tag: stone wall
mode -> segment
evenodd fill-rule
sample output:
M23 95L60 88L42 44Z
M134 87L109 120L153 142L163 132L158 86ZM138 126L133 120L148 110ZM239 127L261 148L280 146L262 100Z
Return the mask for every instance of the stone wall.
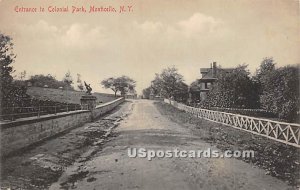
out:
M123 102L124 102L124 98L119 98L117 99L107 103L96 106L96 107L92 112L92 119L95 119L112 110L118 105Z
M68 112L59 113L55 115L51 114L39 117L40 118L35 117L19 119L19 120L1 124L1 156L7 155L20 149L28 146L45 139L58 134L69 129L81 126L85 123L91 121L112 110L118 105L124 101L123 97L115 100L96 107L93 111L83 110Z

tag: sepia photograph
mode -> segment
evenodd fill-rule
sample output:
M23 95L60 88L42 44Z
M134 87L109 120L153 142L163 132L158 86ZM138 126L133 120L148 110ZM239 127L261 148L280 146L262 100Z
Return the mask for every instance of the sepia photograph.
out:
M0 0L0 190L216 190L300 190L300 53L300 0L89 0Z

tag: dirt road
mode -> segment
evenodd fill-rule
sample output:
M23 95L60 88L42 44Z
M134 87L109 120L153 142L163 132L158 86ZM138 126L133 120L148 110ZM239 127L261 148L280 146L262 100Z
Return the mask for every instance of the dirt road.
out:
M154 158L151 162L144 158L130 158L128 155L128 148L144 148L148 150L172 150L175 148L182 150L204 150L208 148L216 150L216 148L200 140L199 137L192 135L189 130L178 124L173 122L161 115L154 105L152 101L142 100L137 100L123 106L132 106L130 115L119 124L109 142L104 145L102 150L93 155L90 159L84 162L78 162L67 168L57 183L52 184L50 188L52 190L61 188L68 189L74 188L79 189L166 189L249 189L264 189L281 190L290 188L287 184L273 177L266 175L264 171L240 160L235 159L215 158Z

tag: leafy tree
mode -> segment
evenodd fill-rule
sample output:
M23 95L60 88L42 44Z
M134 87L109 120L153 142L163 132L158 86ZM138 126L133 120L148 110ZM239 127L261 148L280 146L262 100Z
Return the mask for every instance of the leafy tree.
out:
M270 58L266 57L266 58L264 58L260 65L260 66L256 71L256 76L253 78L258 78L256 79L260 80L267 75L268 75L269 72L273 72L275 70L275 66L276 64L271 56Z
M23 83L14 82L13 79L12 74L14 71L12 66L11 65L14 61L16 57L16 56L13 52L13 45L12 40L10 37L0 33L0 86L1 90L0 99L1 97L0 103L0 107L11 107L16 106L21 102L23 97L27 96L26 93L26 86L23 85Z
M160 79L160 75L156 73L155 75L155 79L151 81L151 86L149 87L154 96L161 95L162 95L163 88L162 87L162 80Z
M72 86L67 86L70 85L62 81L59 81L53 76L51 74L45 75L39 74L41 75L35 75L30 77L28 81L29 82L33 85L31 86L40 87L44 87L46 85L50 88L56 88L62 87L72 89Z
M241 65L236 68L231 72L225 72L220 69L219 68L217 76L218 80L212 85L212 89L208 92L207 99L202 102L202 106L206 107L210 107L210 106L214 107L231 108L258 108L259 106L258 84L249 77L249 72L247 69L247 65Z
M275 68L276 64L273 59L272 57L267 57L265 58L264 58L259 67L256 71L255 75L253 76L253 80L256 81L259 87L259 95L261 96L263 92L263 91L267 90L263 88L265 88L268 86L263 83L267 80L266 77L270 76L271 73L275 71Z
M174 99L179 102L185 102L183 103L187 102L188 98L189 98L189 94L188 89L189 91L189 86L183 82L179 82L176 89L175 88L174 95Z
M290 122L294 122L298 120L297 112L299 109L299 65L295 66L287 66L276 69L273 69L265 73L259 77L259 81L262 87L262 90L260 98L261 107L264 109L277 114L280 118Z
M151 87L146 87L148 88L143 89L142 94L143 92L143 98L149 99L150 97L151 91Z
M11 38L0 33L0 55L1 77L1 92L4 93L5 96L6 92L5 90L12 84L13 78L11 75L14 71L12 66L11 65L16 57L16 56L13 52L13 43L11 42Z
M156 74L155 78L152 82L151 85L154 90L155 94L159 94L158 93L167 98L173 97L177 94L182 92L184 89L184 92L188 88L185 83L184 85L184 80L182 75L178 73L178 70L174 67L168 67L170 68L163 69L161 73L160 74Z
M200 101L200 92L201 88L200 84L198 80L196 80L192 82L190 86L190 90L192 102L195 103L199 103Z
M108 88L114 91L115 97L119 91L123 96L129 92L134 93L135 93L135 91L136 81L135 81L127 76L122 76L120 77L116 77L118 78L111 77L102 81L101 84L104 88Z
M40 74L41 75L36 75L30 76L29 80L27 81L29 82L33 85L32 86L38 87L42 87L46 85L50 87L50 88L54 88L56 87L55 83L58 82L55 78L55 77L49 74L48 75L44 75Z
M114 93L116 98L116 95L119 90L119 86L116 80L116 78L111 77L107 79L106 79L101 82L101 86L102 84L104 88L110 88Z

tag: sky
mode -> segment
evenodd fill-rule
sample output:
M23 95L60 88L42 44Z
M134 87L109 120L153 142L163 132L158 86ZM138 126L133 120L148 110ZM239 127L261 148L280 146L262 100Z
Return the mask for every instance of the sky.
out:
M248 68L253 74L264 57L273 57L278 66L300 63L300 42L299 35L300 30L299 1L295 0L173 0L166 1L155 0L0 0L0 32L13 37L14 51L17 57L13 64L16 74L26 70L28 76L38 74L50 74L61 80L66 72L70 71L75 81L77 73L81 74L83 80L90 84L95 92L113 92L101 87L100 83L104 78L126 75L137 81L137 93L149 86L155 75L165 68L175 66L184 77L185 82L189 84L200 77L200 68L207 67L214 61L223 67L234 67L240 64L248 64ZM56 13L46 11L49 6L64 7L68 6L71 12L72 6L79 7L83 6L87 9L87 13ZM44 7L46 12L28 13L14 11L16 7ZM89 13L89 6L102 7L116 7L117 13L107 12ZM132 11L119 13L119 6L132 6Z

